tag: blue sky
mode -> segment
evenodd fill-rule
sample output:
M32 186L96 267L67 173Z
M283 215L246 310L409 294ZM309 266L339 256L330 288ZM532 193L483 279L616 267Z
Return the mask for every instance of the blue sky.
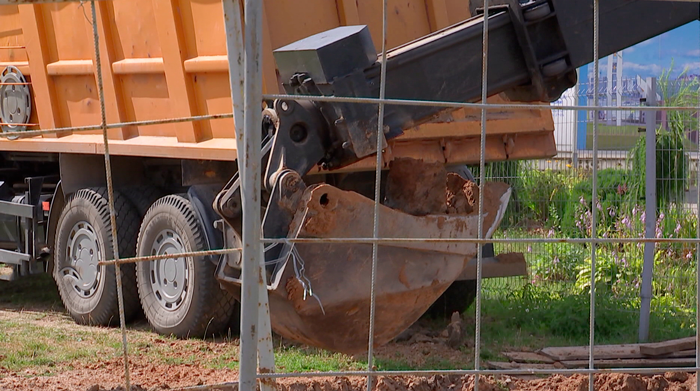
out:
M688 74L700 74L700 22L695 21L688 24L643 42L623 51L623 78L632 78L638 75L642 77L658 77L664 69L668 69L671 65L671 61L674 60L674 77L688 66ZM603 59L600 66L601 74L605 75L608 69L603 65L607 63L607 59Z

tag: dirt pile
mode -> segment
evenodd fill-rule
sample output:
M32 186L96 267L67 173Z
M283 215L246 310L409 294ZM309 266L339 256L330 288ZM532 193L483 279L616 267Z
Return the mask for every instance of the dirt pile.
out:
M4 391L52 390L61 391L124 391L123 366L119 360L111 360L100 364L76 365L75 369L64 371L51 376L38 376L27 371L16 373L0 369L0 389ZM236 391L238 387L233 383L238 377L236 371L204 369L196 365L154 365L137 359L132 365L132 391L148 391L175 390L198 385L217 385L213 387L202 387L197 389ZM669 372L662 375L649 376L622 374L595 375L595 390L600 391L689 391L695 389L696 375L683 372ZM546 378L536 379L505 376L480 376L479 391L588 391L588 375L576 375L570 376L554 375ZM373 389L377 391L474 391L474 376L439 375L430 377L408 376L378 376L373 379ZM278 391L363 391L367 389L367 379L363 377L320 377L316 378L294 378L278 379L277 386Z
M662 375L648 376L621 374L614 374L596 375L595 380L595 389L599 391L689 391L695 387L695 377L686 373L669 373ZM482 376L479 380L479 391L588 391L588 375L577 375L569 376L555 375L542 379L530 380L507 376ZM427 377L406 376L398 377L378 377L373 381L374 385L373 389L377 391L474 391L474 376L443 375ZM281 380L278 389L282 391L357 391L366 390L366 378L340 378L307 379Z
M478 213L479 189L476 183L455 173L448 173L443 164L439 163L431 163L409 158L401 158L392 161L386 184L385 205L412 215L421 216L429 214L449 214L470 215ZM496 213L500 205L500 197L509 188L508 184L501 182L486 182L483 187L484 199L485 227L490 227L496 217Z
M76 363L72 365L74 369L61 371L51 376L34 373L29 369L19 372L11 372L0 369L0 390L7 391L49 390L64 391L111 391L124 390L124 368L122 359L115 359L102 362L84 364ZM179 365L162 365L154 364L143 358L132 358L130 368L132 391L168 390L198 385L223 383L236 380L238 376L237 371L207 369L194 365L183 364Z
M420 160L405 158L401 158L392 161L386 183L385 205L391 208L396 209L415 216L423 216L429 214L445 214L447 210L445 189L447 172L443 164L435 163L427 163Z
M695 376L684 372L668 372L663 375L643 376L645 375L613 374L595 375L594 388L599 391L688 391L695 388ZM514 387L510 387L511 390L536 391L544 390L561 391L588 391L589 375L576 375L570 376L554 375L544 379L532 380L514 380Z

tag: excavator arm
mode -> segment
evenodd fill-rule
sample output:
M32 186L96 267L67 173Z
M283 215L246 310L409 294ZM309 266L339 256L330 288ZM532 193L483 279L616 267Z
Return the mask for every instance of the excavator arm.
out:
M475 102L481 99L482 37L484 21L488 16L489 42L488 95L503 93L515 101L553 101L576 83L576 68L593 60L593 0L492 0L487 13L478 1L472 1L472 18L386 52L386 97L391 99ZM302 179L317 164L332 173L376 152L378 131L385 143L413 127L432 120L454 109L421 105L386 105L383 130L378 129L377 105L292 99L277 102L264 112L264 158L267 205L262 228L267 238L371 238L372 199L325 184L307 186ZM354 353L367 348L372 250L371 244L325 244L284 244L268 249L265 254L273 329L285 337L332 350ZM475 243L405 243L380 244L379 251L375 344L385 344L418 319L439 296L472 265L467 265L479 249ZM345 26L311 36L276 50L274 55L285 91L291 95L379 98L381 62L366 26ZM697 19L700 13L699 3L632 0L601 0L599 54L605 56ZM410 208L380 207L380 236L400 238L439 238L476 237L478 221L483 221L485 238L489 238L500 222L509 199L511 189L480 187L492 202L484 205L485 217L473 212L454 214L439 208L423 213L407 213ZM227 245L235 245L240 235L240 202L239 181L236 175L215 199L214 207L227 223L224 228ZM235 257L221 259L217 274L222 284L239 289L240 265ZM408 185L403 188L391 181L394 195L417 191Z

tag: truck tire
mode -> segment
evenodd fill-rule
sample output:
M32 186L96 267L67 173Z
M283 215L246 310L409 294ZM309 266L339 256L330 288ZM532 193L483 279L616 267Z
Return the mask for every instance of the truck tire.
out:
M189 257L142 262L137 265L137 285L142 307L150 324L157 332L182 338L193 337L203 337L225 331L234 308L234 296L221 288L215 276L216 265L202 258ZM183 195L168 195L156 201L149 209L145 216L138 235L137 256L158 255L207 250L203 229L189 200Z
M459 280L453 282L448 288L429 308L426 312L427 316L433 318L444 318L449 319L454 312L463 313L472 305L476 297L476 280ZM482 257L491 257L495 256L493 243L488 243L483 245L482 250Z
M140 217L144 216L152 204L158 199L164 195L164 193L160 188L153 186L131 186L120 189L121 193L133 204Z
M463 280L459 281L454 281L448 288L431 306L426 313L428 317L436 319L449 319L454 312L458 312L461 314L471 306L476 297L476 280Z
M97 261L113 259L112 236L107 190L103 188L80 189L69 198L59 217L55 244L53 276L63 303L73 319L80 324L107 326L119 324L119 309L115 269L114 265L98 266ZM120 257L134 257L139 222L138 216L129 202L116 191L114 195L119 251ZM120 267L122 280L125 320L131 320L139 307L135 276L135 265L125 264Z

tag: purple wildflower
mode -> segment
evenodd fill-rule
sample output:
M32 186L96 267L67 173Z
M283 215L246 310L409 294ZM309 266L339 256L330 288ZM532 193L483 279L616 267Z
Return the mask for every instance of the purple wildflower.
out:
M629 229L631 229L632 228L630 219L626 216L620 221Z

